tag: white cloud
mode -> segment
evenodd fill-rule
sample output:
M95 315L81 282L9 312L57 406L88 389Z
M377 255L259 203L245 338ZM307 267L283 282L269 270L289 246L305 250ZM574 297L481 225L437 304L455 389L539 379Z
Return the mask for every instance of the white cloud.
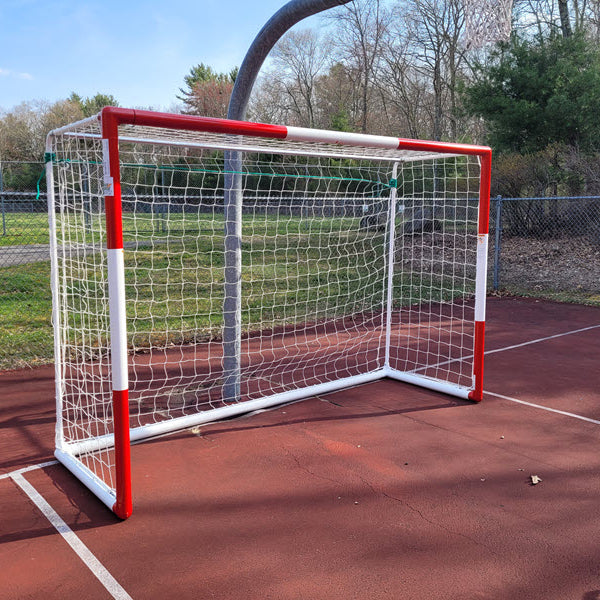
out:
M27 80L34 80L33 76L29 73L25 72L14 72L8 69L0 68L0 77L4 76L5 77L10 77L18 79Z

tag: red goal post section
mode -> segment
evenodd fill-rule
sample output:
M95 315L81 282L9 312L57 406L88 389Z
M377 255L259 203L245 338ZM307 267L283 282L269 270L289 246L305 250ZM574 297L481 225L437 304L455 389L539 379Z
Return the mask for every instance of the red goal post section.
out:
M354 146L446 154L477 156L480 163L480 173L475 303L474 312L475 316L473 370L474 387L463 396L474 401L482 400L486 283L490 190L491 149L483 146L414 140L391 137L301 128L231 120L109 107L105 107L101 113L106 231L107 236L110 336L115 455L116 501L112 509L120 518L127 518L132 512L128 391L128 366L121 189L119 170L119 125L130 125L279 139L297 142L320 143L343 146ZM447 392L446 388L432 380L429 385L410 373L393 377L410 382L414 381L438 391Z

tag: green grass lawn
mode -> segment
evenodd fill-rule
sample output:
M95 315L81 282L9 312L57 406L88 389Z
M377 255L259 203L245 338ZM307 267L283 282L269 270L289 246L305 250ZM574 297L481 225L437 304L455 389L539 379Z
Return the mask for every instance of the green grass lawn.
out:
M123 217L124 238L131 241L150 236L157 237L218 234L224 229L224 217L222 213L172 213L167 215L159 213L138 213L124 212ZM244 215L243 234L260 236L277 234L285 235L315 231L324 232L332 232L356 228L358 219L346 217L339 218L325 218L311 221L297 217L282 219L274 215ZM38 244L49 244L48 216L46 212L9 212L4 215L4 223L0 223L0 247L4 246ZM64 216L64 237L80 241L91 241L102 235L105 228L103 215L96 214L85 216L80 214Z
M3 219L0 223L0 247L17 245L38 244L49 244L48 221L48 216L46 212L33 213L19 212L15 213L11 212L6 212Z
M16 368L47 363L53 361L53 341L51 319L50 267L48 261L0 269L0 330L2 334L2 344L0 344L0 369Z
M242 324L247 332L305 321L307 315L323 320L360 310L377 302L380 307L383 300L384 236L357 232L354 219L324 219L306 224L296 217L277 220L271 217L244 218L242 232ZM222 221L196 222L200 235L176 234L175 223L169 223L170 236L161 240L161 234L153 236L153 246L138 239L137 249L125 250L126 290L130 347L137 348L210 339L220 336L223 323L224 276L223 225ZM72 306L70 317L73 331L94 328L94 317L90 315L86 297L105 295L101 256L95 255L85 268L75 270L67 283ZM93 340L85 339L87 346L106 343L104 339Z
M243 329L253 331L302 322L308 319L322 321L364 311L378 310L383 306L385 271L385 234L362 231L356 218L319 218L281 217L262 215L244 215L242 227L242 251ZM134 224L132 213L124 216L125 242L137 242L137 246L125 249L127 311L130 348L134 349L212 339L221 335L224 288L223 215L171 214L163 229L152 215L138 214ZM3 343L0 347L0 369L47 363L53 360L49 263L34 263L0 269L0 329L3 333ZM107 329L106 277L103 253L88 254L70 264L65 282L68 300L69 344L84 344L93 355L93 348L106 345L106 335L96 333ZM456 283L433 275L410 276L397 273L394 279L396 303L420 301L449 301L465 292ZM84 241L102 246L101 222L91 219ZM29 215L31 225L44 215ZM68 235L72 224L64 223Z

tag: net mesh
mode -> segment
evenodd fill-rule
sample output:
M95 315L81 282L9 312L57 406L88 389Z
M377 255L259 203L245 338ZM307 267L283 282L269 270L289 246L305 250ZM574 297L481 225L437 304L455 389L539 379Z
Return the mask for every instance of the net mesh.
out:
M474 309L473 297L476 280L478 204L474 199L479 180L479 164L470 160L445 160L403 164L399 178L400 185L399 198L404 204L396 238L394 274L393 318L391 330L394 337L390 347L390 365L399 371L419 374L467 387L473 385Z
M386 366L471 388L478 197L480 168L476 157L430 155L333 146L248 140L238 136L141 130L121 128L121 166L131 428L223 407L223 304L225 299L224 200L224 149L243 149L241 240L242 247L241 382L240 402L375 371ZM57 262L56 273L61 413L57 432L57 447L75 452L79 461L110 490L114 488L114 456L109 444L84 451L88 440L110 440L112 425L106 237L102 184L102 144L94 121L53 137L53 160ZM388 316L388 274L392 272L391 304Z

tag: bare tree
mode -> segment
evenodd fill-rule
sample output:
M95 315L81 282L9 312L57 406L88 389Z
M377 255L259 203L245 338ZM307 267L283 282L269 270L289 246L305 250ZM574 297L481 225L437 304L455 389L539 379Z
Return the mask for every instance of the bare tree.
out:
M271 80L270 74L263 74L258 77L252 91L247 110L247 118L252 121L268 123L288 123L287 110L281 105L280 98L282 93Z
M412 62L409 47L409 42L405 27L401 20L395 20L395 27L390 28L382 53L383 63L377 82L377 86L382 99L382 104L386 112L388 124L397 133L407 137L416 138L422 137L432 128L428 124L430 110L428 105L430 98L428 82L417 72Z
M387 12L382 8L380 0L355 0L335 13L331 18L335 24L334 36L338 50L340 62L347 68L347 73L354 81L355 89L360 101L360 118L359 127L362 132L366 132L368 128L369 114L369 104L376 79L380 60L381 45L384 32Z
M318 79L326 70L330 61L330 42L312 30L307 29L299 31L290 31L277 43L272 52L272 68L270 72L270 83L281 92L280 101L287 105L290 115L294 115L294 120L298 125L312 127L316 126L318 122L316 88Z
M353 130L360 119L360 103L356 91L355 82L357 77L348 66L340 62L337 62L331 66L326 74L320 77L317 83L317 94L319 105L319 111L322 127L330 129L343 130Z
M588 0L585 4L586 9L585 13L585 17L578 17L578 28L587 28L589 34L596 43L600 43L600 0ZM586 25L581 24L582 20Z
M37 110L29 103L24 103L17 106L9 112L2 115L0 119L0 158L3 160L39 160L39 155L37 145L33 133L37 127Z
M263 75L252 97L250 108L253 118L310 126L387 133L392 131L412 137L457 138L465 124L458 121L458 83L467 65L465 51L460 43L464 30L464 12L461 0L397 0L392 8L383 9L381 0L355 0L328 18L330 45L326 37L307 30L289 33L274 49L271 69Z
M514 0L514 7L513 14L515 26L526 33L532 31L543 39L550 32L559 32L565 37L571 36L575 32L584 32L592 38L597 40L600 36L600 0Z
M25 161L39 161L43 155L46 135L50 130L80 119L84 116L80 105L76 102L69 99L64 99L51 104L43 101L23 103L0 115L0 158L4 160Z
M461 47L460 41L464 28L464 10L460 0L404 0L401 4L402 11L405 15L405 24L409 41L408 52L415 71L430 82L432 97L432 129L430 134L433 139L440 140L446 131L454 139L459 133L456 119L458 75L464 62L466 50Z
M572 35L572 31L569 12L568 1L566 0L557 0L558 4L558 9L559 13L561 30L564 37L568 37Z

